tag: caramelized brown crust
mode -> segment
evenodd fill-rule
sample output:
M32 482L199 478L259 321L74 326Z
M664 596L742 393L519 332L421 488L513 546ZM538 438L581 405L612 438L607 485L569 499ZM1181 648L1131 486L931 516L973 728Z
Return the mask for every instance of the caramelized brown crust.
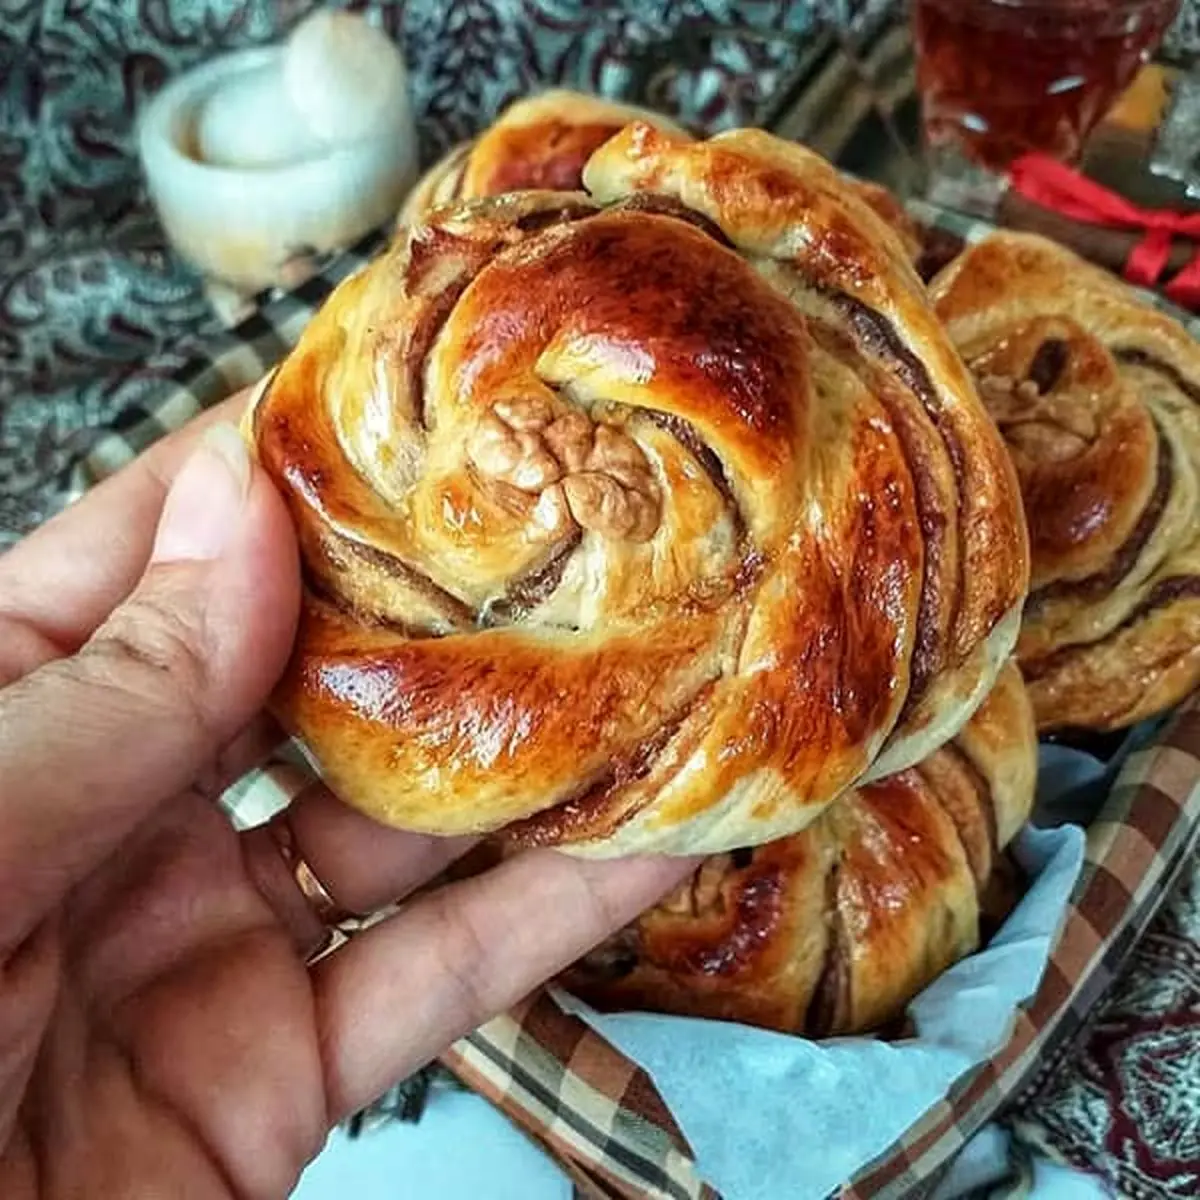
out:
M526 190L579 191L582 187L582 172L590 155L624 126L638 120L654 124L682 136L683 131L665 116L639 107L565 89L551 89L512 103L476 140L454 148L426 172L408 197L397 221L401 229L425 216L433 209L444 204Z
M999 424L1017 468L1030 529L1033 577L1018 649L1040 728L1116 729L1169 708L1200 683L1200 589L1187 581L1200 580L1200 349L1178 323L1149 306L1117 280L1047 240L1008 233L994 235L963 253L931 285L938 311L977 379L982 398Z
M846 794L804 832L759 848L711 857L669 898L571 969L562 981L568 989L603 1009L644 1009L742 1022L819 1037L877 1028L897 1018L914 995L978 943L980 898L999 852L1028 816L1034 793L1037 751L1032 712L1016 667L1008 665L992 694L958 736L913 768Z
M901 243L828 165L807 151L754 132L730 133L703 144L634 124L592 156L585 173L590 196L534 191L441 209L333 296L259 397L251 424L260 460L290 498L312 586L292 666L278 693L278 709L346 800L392 825L438 833L493 831L591 854L708 852L768 840L804 827L864 773L902 770L955 733L981 700L1010 648L1027 583L1027 552L1016 481L1001 442L931 313Z
M919 225L907 211L896 195L884 186L867 181L845 177L847 183L897 235L907 255L915 264L925 253L925 238Z

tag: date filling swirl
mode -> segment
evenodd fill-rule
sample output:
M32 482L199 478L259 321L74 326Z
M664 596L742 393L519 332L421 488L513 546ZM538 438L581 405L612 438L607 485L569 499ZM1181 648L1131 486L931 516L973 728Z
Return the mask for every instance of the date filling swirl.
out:
M599 148L584 171L588 195L532 191L438 209L337 291L257 398L249 424L260 459L291 500L309 584L295 656L276 703L342 797L391 824L441 834L505 829L509 836L595 854L717 851L798 831L856 780L908 766L956 732L985 695L1012 643L1027 582L1027 547L1016 482L1001 442L932 314L900 241L822 159L763 134L739 131L702 143L636 123Z

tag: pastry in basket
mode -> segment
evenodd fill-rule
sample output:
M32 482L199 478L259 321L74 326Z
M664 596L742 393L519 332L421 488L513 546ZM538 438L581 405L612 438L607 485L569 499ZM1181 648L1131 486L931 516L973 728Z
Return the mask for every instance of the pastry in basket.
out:
M405 203L398 221L401 229L439 205L522 190L581 190L583 170L591 154L632 121L641 120L681 138L688 134L665 116L645 109L570 90L553 89L513 103L479 137L452 150L422 177ZM914 260L920 255L923 244L916 224L891 192L873 183L846 179L846 186L853 189L893 228Z
M1033 580L1017 651L1041 729L1114 730L1170 708L1200 683L1200 347L1177 321L1152 307L1115 278L1047 239L1001 232L966 250L931 285L938 312L977 380L980 393L1007 441L1020 479L1031 539Z
M1003 670L991 695L957 736L914 767L843 795L802 833L753 849L709 857L673 895L579 962L562 980L568 989L601 1009L640 1009L735 1021L819 1037L875 1029L892 1021L921 989L979 943L981 900L1002 851L1029 815L1035 788L1037 745L1031 710L1017 668L1011 664Z
M904 769L956 734L987 693L1015 640L1027 583L1027 539L1014 469L896 236L825 161L762 132L732 132L701 143L634 123L589 159L583 193L529 192L440 209L333 294L281 367L259 387L247 423L260 460L287 497L299 532L308 588L294 658L276 697L278 715L306 743L335 793L387 824L437 834L491 831L584 854L709 853L768 841L803 828L852 783Z

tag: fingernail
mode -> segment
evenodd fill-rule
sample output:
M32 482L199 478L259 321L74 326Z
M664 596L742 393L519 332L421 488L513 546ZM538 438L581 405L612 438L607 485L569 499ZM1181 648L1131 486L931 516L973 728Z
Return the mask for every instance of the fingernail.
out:
M251 465L244 439L234 426L223 422L208 429L176 478L168 494L158 527L152 557L155 563L210 560L219 558L236 532L251 478Z

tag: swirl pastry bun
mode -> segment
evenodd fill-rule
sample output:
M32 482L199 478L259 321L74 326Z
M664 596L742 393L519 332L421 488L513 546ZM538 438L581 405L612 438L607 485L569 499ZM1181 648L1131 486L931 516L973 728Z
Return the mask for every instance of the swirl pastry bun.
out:
M1018 650L1040 729L1115 730L1173 706L1200 683L1200 348L1178 322L1143 301L1119 281L1047 239L1003 232L967 249L931 285L938 313L978 380L979 390L1006 439L1020 479L1032 544L1032 589L1024 614Z
M592 855L714 852L799 831L854 782L904 769L953 736L983 699L1014 642L1028 580L1027 541L1014 469L897 238L823 159L763 133L741 131L698 143L635 122L593 154L584 173L588 193L529 192L439 209L333 295L275 374L262 385L247 420L261 462L291 502L309 583L294 659L276 698L281 719L306 743L336 793L387 824L437 834L495 831Z
M913 767L845 794L801 833L761 847L709 857L676 892L574 966L563 979L564 986L599 1009L638 1009L741 1022L816 1037L857 1033L895 1020L918 991L979 943L981 900L1001 852L1029 815L1035 791L1037 748L1032 712L1016 666L1007 665L989 698L953 740Z
M583 170L592 153L631 122L642 121L683 139L689 135L661 113L566 89L552 89L512 103L477 139L456 147L426 173L411 192L397 221L402 229L443 204L525 190L582 190ZM901 240L909 257L916 261L923 247L918 227L893 194L880 185L843 177L846 186L855 191L888 224Z

